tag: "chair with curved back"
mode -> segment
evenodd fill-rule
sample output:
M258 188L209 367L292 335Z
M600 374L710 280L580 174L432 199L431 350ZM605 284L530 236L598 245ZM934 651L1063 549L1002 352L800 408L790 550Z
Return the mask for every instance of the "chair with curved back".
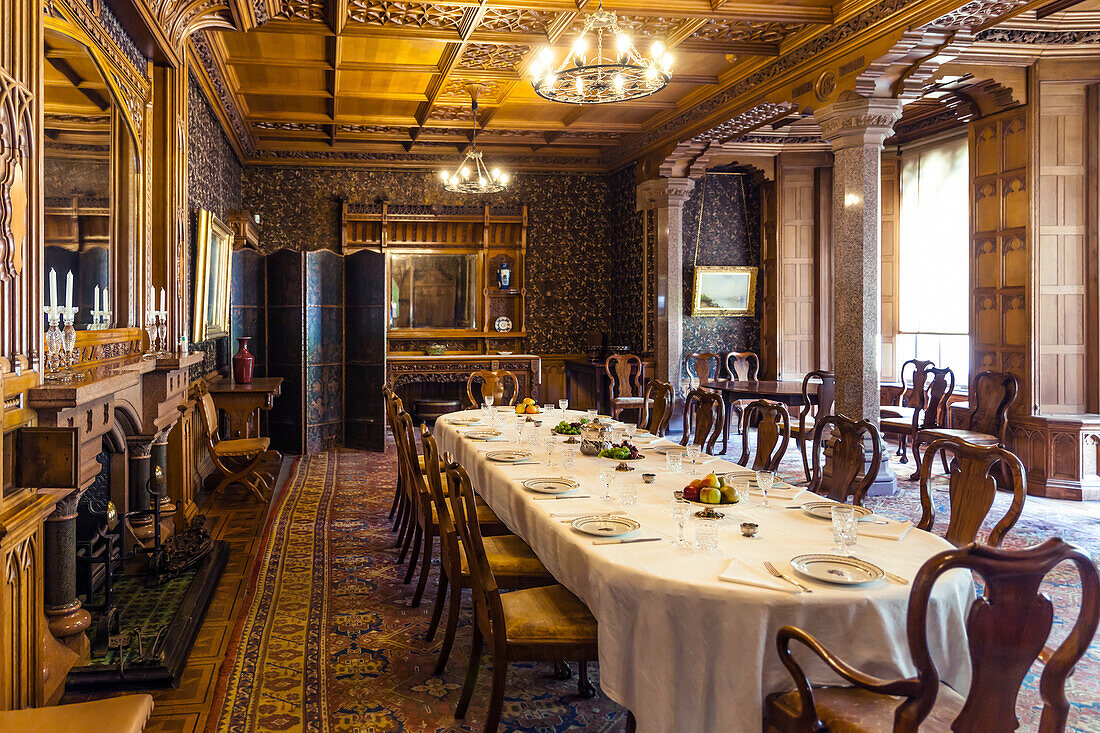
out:
M662 436L666 434L672 415L673 391L671 384L657 379L651 379L647 385L640 419L637 427L655 435Z
M804 376L801 390L802 404L799 410L797 425L792 425L792 435L795 439L802 457L805 476L807 481L811 481L811 468L809 456L807 452L807 444L812 442L815 432L815 422L832 413L835 393L835 376L833 372L825 370L815 370L809 372ZM816 391L811 392L810 387L813 383L816 387Z
M437 594L425 640L432 641L442 617L443 608L449 597L448 619L434 675L443 675L455 639L462 600L462 590L471 587L470 574L452 508L455 497L448 480L442 475L439 450L434 437L426 426L421 426L421 443L424 449L427 483L436 513L440 542L440 573ZM511 534L483 538L489 563L501 587L511 589L527 588L553 584L555 580L524 540Z
M932 464L938 452L950 453L952 457L948 473L950 514L945 538L957 547L974 542L997 494L997 484L1007 473L1013 498L1005 514L991 530L987 544L996 548L1021 516L1026 496L1026 473L1020 458L1002 446L984 446L970 443L958 438L943 438L933 441L926 449L920 471L920 490L922 516L916 528L931 532L937 519L929 485Z
M937 429L945 424L947 408L955 386L955 379L953 371L946 367L938 369L928 365L919 376L914 375L914 385L921 384L921 392L913 397L912 409L907 416L891 417L882 417L880 421L880 431L885 435L896 435L899 439L899 450L902 463L907 463L908 459L905 450L907 442L911 442L915 466L915 470L910 480L919 480L920 473L919 435L921 431Z
M902 363L899 372L901 390L894 405L880 405L880 413L883 417L900 418L906 418L911 417L914 410L919 409L925 390L925 369L936 366L933 361L913 358ZM908 383L905 377L909 367L912 368ZM898 455L904 455L903 451Z
M881 438L873 424L866 420L853 420L842 415L829 415L816 422L813 446L813 473L809 486L810 490L839 502L846 502L850 496L854 505L862 505L862 500L878 474L882 458ZM826 474L821 464L821 444L826 429L831 429L828 435L831 445L831 453L828 460L831 471ZM870 464L866 462L864 436L869 436L872 448Z
M917 438L920 442L930 442L938 438L957 438L981 445L1007 444L1008 412L1017 397L1019 386L1018 379L1010 373L1004 372L982 371L975 376L969 394L971 410L961 428L937 428L919 431Z
M981 545L970 545L936 554L923 565L914 581L908 604L907 639L915 676L889 681L852 668L803 629L785 625L778 631L776 643L780 659L792 676L796 690L771 695L765 700L764 729L767 733L814 731L888 731L907 733L926 730L978 733L1017 730L1016 701L1022 683L1037 659L1044 663L1038 686L1043 703L1038 733L1056 733L1066 729L1069 706L1066 696L1066 681L1088 649L1100 621L1100 577L1088 554L1058 538L1022 550L1007 550ZM926 625L932 589L939 577L953 569L968 569L984 580L983 595L974 602L966 618L972 675L966 699L942 682L932 659ZM1073 563L1080 578L1081 590L1078 617L1060 645L1053 649L1046 647L1056 609L1041 589L1042 580L1062 562ZM791 652L791 641L798 641L851 686L813 687Z
M402 484L403 480L403 464L399 459L394 497L389 514L389 519L395 520L394 528L395 532L401 522L404 506L402 499L404 495ZM391 436L396 444L397 440L397 429L395 403L396 395L388 385L383 385L382 389L386 414L387 423L389 427Z
M688 389L693 389L703 387L709 382L721 378L722 360L718 354L711 352L688 353L684 358L684 367L688 380Z
M680 444L686 446L690 441L702 447L706 453L713 454L714 446L722 432L724 420L724 407L722 394L705 389L698 388L690 390L685 400L683 424L683 435Z
M232 484L239 483L264 503L268 501L265 491L269 494L273 491L264 476L264 467L277 464L279 453L270 450L270 438L263 437L222 440L218 434L217 409L205 382L199 381L196 386L198 407L202 428L202 436L209 456L216 470L222 475L222 479L211 493L218 494Z
M758 381L760 364L758 355L753 351L727 353L725 359L726 374L732 381ZM734 413L737 413L737 430L738 434L742 433L744 420L744 409L753 401L748 399L727 401L726 408L726 424L724 430L723 442L724 450L728 439Z
M749 401L743 413L747 425L751 425L753 420L757 421L755 456L751 466L754 471L764 470L773 472L777 471L786 451L790 438L790 417L786 406L782 403L765 400ZM742 454L737 463L742 466L749 466L750 449L747 429L742 434Z
M470 406L476 408L482 404L482 400L475 398L473 388L476 381L480 380L481 384L480 395L482 399L487 392L494 395L494 405L515 405L519 396L519 383L515 374L506 370L476 370L468 377L466 385L467 394ZM505 383L510 380L512 387L509 401L505 403Z
M632 354L613 354L605 361L605 370L609 381L610 413L613 419L618 419L623 410L632 409L643 410L644 404L643 388L644 368L641 358Z
M447 475L453 494L452 506L469 568L474 606L471 653L461 694L455 710L455 718L461 719L465 717L478 676L483 644L487 644L492 658L493 675L489 704L483 731L493 733L498 729L503 706L508 663L514 661L579 662L578 692L586 698L596 694L587 676L587 663L598 659L597 622L583 602L562 585L554 584L500 593L501 585L491 564L479 524L471 519L476 508L475 496L467 472L458 463L448 463Z

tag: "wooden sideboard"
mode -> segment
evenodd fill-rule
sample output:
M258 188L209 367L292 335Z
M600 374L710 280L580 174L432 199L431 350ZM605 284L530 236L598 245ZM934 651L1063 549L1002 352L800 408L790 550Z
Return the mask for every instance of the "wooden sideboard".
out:
M538 400L541 381L541 358L536 355L525 354L501 355L451 355L433 356L402 354L391 354L386 361L386 382L411 406L412 401L418 398L430 398L451 397L467 402L465 384L471 373L480 370L507 370L515 375L519 383L519 396L524 397L530 396Z

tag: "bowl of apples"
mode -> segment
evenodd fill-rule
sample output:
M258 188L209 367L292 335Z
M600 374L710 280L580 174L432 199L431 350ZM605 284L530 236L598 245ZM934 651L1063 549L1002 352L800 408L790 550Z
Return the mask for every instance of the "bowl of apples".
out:
M526 398L515 405L515 412L517 416L539 414L541 411L533 398Z
M698 518L709 519L723 518L723 514L712 508L716 506L736 504L742 501L732 483L727 484L727 476L711 473L707 474L704 478L691 481L679 494L685 499L693 503L704 505L709 508L695 514Z

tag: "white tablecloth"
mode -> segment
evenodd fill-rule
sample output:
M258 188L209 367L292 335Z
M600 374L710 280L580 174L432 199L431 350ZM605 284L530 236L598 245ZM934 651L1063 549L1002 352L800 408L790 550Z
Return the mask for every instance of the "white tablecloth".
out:
M906 611L910 587L887 582L863 588L845 588L798 578L814 592L797 594L721 582L718 577L734 556L758 568L766 559L791 574L789 559L802 553L827 552L832 545L831 523L786 508L790 500L776 499L766 511L755 498L746 506L722 506L727 518L720 520L720 557L671 546L678 530L668 511L673 491L682 488L691 477L664 471L664 457L649 451L637 470L619 476L638 485L638 504L625 510L617 501L605 502L598 471L609 461L578 454L576 472L548 468L541 448L531 458L539 464L508 466L485 459L486 450L516 447L514 442L477 442L461 436L468 428L449 424L446 417L437 421L434 433L441 450L452 454L467 470L476 489L512 531L525 539L556 578L587 604L599 623L600 684L606 695L634 712L640 732L760 731L764 696L794 687L775 650L776 631L787 623L806 629L845 660L868 673L888 678L915 674L906 643ZM955 571L940 579L932 600L928 624L931 649L942 680L963 692L970 685L964 621L975 591L969 572ZM911 580L929 556L951 547L944 539L915 529L902 541L860 537L855 555ZM550 513L606 512L614 509L642 523L638 536L663 536L660 542L599 546ZM520 486L529 477L572 475L590 499L536 501L541 496ZM804 664L816 682L837 682L822 664ZM761 526L757 538L742 538L740 522L755 521ZM541 416L543 437L560 418L557 410ZM721 460L699 470L735 471L736 465ZM642 484L643 470L658 474L655 484ZM692 540L697 520L691 519L686 534ZM504 437L513 441L517 433L509 427ZM809 654L796 652L796 657L808 663ZM506 426L514 421L497 412Z

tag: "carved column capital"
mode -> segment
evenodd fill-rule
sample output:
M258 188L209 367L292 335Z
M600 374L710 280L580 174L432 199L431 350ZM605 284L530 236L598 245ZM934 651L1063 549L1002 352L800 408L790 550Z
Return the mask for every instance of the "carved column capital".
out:
M847 148L869 146L880 147L885 139L893 133L893 126L901 116L902 102L896 99L867 98L859 97L836 102L817 111L814 116L821 128L823 137L830 142L834 151Z
M642 182L637 188L637 210L642 211L670 206L681 207L690 195L695 186L695 181L690 178L658 178Z
M152 444L152 441L145 437L141 437L138 439L127 439L128 455L130 459L141 458L149 458Z

